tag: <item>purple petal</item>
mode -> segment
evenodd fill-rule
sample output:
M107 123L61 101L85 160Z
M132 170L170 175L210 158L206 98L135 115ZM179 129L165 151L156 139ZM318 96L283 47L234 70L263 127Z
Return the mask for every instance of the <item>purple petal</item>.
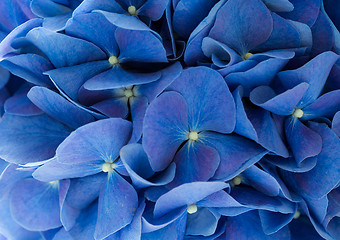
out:
M340 138L340 112L337 112L334 116L332 123L332 129Z
M318 14L320 10L320 1L316 0L307 1L301 0L290 0L290 2L292 2L294 6L294 10L286 13L281 13L281 15L285 18L291 19L297 21L307 24L308 26L312 26L315 22L318 16Z
M169 0L147 0L139 10L139 14L142 15L149 17L152 21L156 21L160 19L164 13L166 8L169 3Z

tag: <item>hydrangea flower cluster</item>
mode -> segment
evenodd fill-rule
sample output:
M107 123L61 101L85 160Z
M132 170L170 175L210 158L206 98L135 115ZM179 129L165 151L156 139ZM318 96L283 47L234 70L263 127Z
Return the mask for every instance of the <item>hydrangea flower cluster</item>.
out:
M340 240L340 1L336 0L0 0L0 239L17 240L239 240Z

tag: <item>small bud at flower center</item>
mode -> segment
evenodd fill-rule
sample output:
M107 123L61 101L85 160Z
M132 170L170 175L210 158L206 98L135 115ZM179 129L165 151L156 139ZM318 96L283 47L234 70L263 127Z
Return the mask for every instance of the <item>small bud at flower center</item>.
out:
M58 180L54 180L56 181L52 181L48 183L53 187L57 187L59 183L59 181Z
M118 64L119 62L118 58L116 56L112 56L108 58L110 59L108 60L111 65L113 66Z
M299 210L296 210L296 211L293 217L294 219L298 219L299 218L301 214Z
M188 205L187 210L188 213L191 214L198 212L197 211L197 207L195 203L193 204Z
M249 52L247 53L242 57L244 60L248 60L253 54Z
M232 181L235 186L240 185L242 182L242 178L238 176L236 176Z
M296 108L293 113L293 116L297 118L301 118L302 117L304 113L303 110L302 110L298 108Z
M104 172L109 172L113 171L113 163L107 162L105 162L102 166L103 173Z
M128 13L132 16L136 16L137 14L137 10L135 6L129 6L128 9Z
M128 97L133 97L134 95L132 90L130 89L126 89L124 92L125 97L130 98Z
M197 141L199 136L198 137L198 133L195 131L190 131L188 137L189 140L193 141Z

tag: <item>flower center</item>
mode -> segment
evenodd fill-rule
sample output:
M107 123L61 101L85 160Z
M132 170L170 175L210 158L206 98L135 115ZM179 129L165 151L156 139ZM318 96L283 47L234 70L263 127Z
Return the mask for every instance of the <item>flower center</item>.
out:
M128 13L132 16L136 16L137 14L137 10L135 6L129 6L128 9Z
M194 131L190 131L188 135L188 139L192 141L197 141L199 136L198 133L199 132Z
M52 181L48 183L53 187L57 187L59 183L59 181L58 180L54 180L56 181Z
M304 113L303 110L299 109L301 108L296 108L293 113L293 116L297 118L301 118L302 117Z
M197 211L197 207L195 203L193 204L191 204L187 206L187 212L190 214L196 213Z
M249 52L247 53L243 56L241 57L245 60L248 60L253 54Z
M299 218L301 214L299 210L296 210L296 211L293 217L294 219L298 219Z
M134 95L132 89L126 89L124 92L125 97L128 98L135 96Z
M233 178L232 183L236 186L241 184L242 182L242 178L239 176L235 176L237 177Z
M112 66L119 64L119 61L117 57L115 56L111 56L111 58L110 56L108 60L109 62Z
M105 162L102 166L103 173L104 172L109 172L113 171L114 167L113 168L113 163L107 162Z

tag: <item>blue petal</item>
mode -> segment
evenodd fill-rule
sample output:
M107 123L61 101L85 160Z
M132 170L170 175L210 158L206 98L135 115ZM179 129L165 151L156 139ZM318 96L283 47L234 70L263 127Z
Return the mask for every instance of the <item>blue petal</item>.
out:
M320 94L323 88L331 69L335 63L339 58L339 56L332 52L326 52L319 55L300 68L293 70L289 70L278 73L278 77L286 89L290 89L303 82L307 82L310 86L304 96L299 103L299 107L302 108L308 105L316 100Z
M161 77L161 72L149 73L137 73L123 69L120 65L116 65L110 69L89 79L84 85L84 88L90 90L100 90L113 89L125 87L129 86L134 85L144 84L153 82L157 80Z
M42 28L36 28L27 33L27 38L44 53L53 64L57 68L71 66L91 61L102 60L107 58L106 54L97 47L91 43L81 39L75 38L62 34L58 33Z
M187 219L186 232L185 230L186 235L198 235L209 236L213 234L216 230L217 226L220 216L217 215L212 212L207 208L198 208L197 212L190 214L187 215Z
M4 109L7 114L26 116L28 116L39 115L43 113L41 110L28 99L27 94L30 89L31 88L27 86L23 86L13 96L7 99L4 105Z
M71 11L71 9L61 4L55 3L54 1L38 0L32 0L30 5L33 13L40 17L50 17L58 15L61 15Z
M259 215L260 217L263 230L267 235L275 233L284 227L293 219L295 212L289 213L290 214L285 214L267 211L261 210L259 210Z
M312 130L321 135L322 139L322 149L320 153L317 157L318 161L315 167L311 170L305 173L301 173L293 174L296 183L295 185L299 190L299 192L306 195L311 198L320 198L324 196L334 188L339 182L340 170L339 166L340 156L339 152L340 150L340 140L326 125L322 124L312 123L311 126Z
M255 143L244 138L236 135L224 135L216 133L210 132L204 132L199 135L202 135L202 142L214 148L218 151L220 158L220 163L216 172L213 179L230 179L234 177L248 167L254 164L262 158L268 152L260 146Z
M304 95L309 86L310 85L306 83L302 83L291 89L283 93L278 95L268 86L261 86L254 89L250 94L250 99L252 103L276 114L281 115L291 115L299 102Z
M192 204L197 202L214 193L227 187L228 187L228 184L221 182L192 182L194 183L189 183L181 185L171 190L160 197L157 201L154 210L154 216L157 218L178 208Z
M145 16L146 16L152 20L152 21L156 21L160 19L164 13L166 8L169 3L169 0L147 0L143 5L138 11L139 14Z
M313 157L319 154L321 150L322 146L322 140L319 134L307 127L298 119L293 117L288 117L285 122L285 131L287 140L292 151L294 157L299 166L305 159L309 157Z
M131 99L130 100L130 106L131 116L133 124L133 129L132 136L129 142L131 143L138 142L140 139L142 135L143 127L143 122L146 110L148 106L148 99L145 97L135 97Z
M137 209L138 205L138 201L137 194L133 187L125 180L118 174L114 170L108 174L108 178L106 183L99 196L98 209L98 217L97 221L94 235L95 239L102 239L118 231L129 224L130 224Z
M124 164L135 187L142 188L152 186L160 186L165 185L173 180L175 173L175 164L171 164L169 168L165 172L161 173L158 177L148 180L154 173L150 165L149 160L146 154L143 149L141 144L130 144L125 146L121 149L120 154L121 159Z
M154 171L160 171L165 169L170 163L179 147L186 139L188 120L187 113L188 111L186 103L183 97L179 94L175 92L166 92L152 102L148 108L144 117L143 132L143 146L150 160L150 165Z
M102 101L91 106L94 109L100 112L109 117L114 118L125 118L128 116L129 112L128 103L128 99L124 97L120 97L122 98L107 99L109 100Z
M48 17L44 18L44 21L42 25L45 28L56 32L63 31L67 22L71 17L72 16L72 12L69 12L62 15L52 16L54 17Z
M108 119L100 120L83 126L72 132L70 136L66 138L64 142L60 144L56 152L56 155L60 163L69 164L77 164L101 160L104 160L108 162L114 162L119 155L120 150L129 140L131 132L131 123L125 120L117 118L112 118Z
M340 112L337 112L334 116L332 123L332 129L340 138Z
M245 0L229 0L217 13L216 20L214 26L210 31L209 36L225 44L235 50L242 56L247 53L252 49L264 42L268 39L272 31L273 25L273 20L269 11L262 1L256 0L251 2L251 3Z
M263 1L270 10L276 12L289 12L293 10L294 9L294 5L288 0L263 0Z
M304 120L308 120L315 119L322 117L332 118L337 111L340 111L340 90L336 90L327 93L323 95L316 100L310 105L304 108L303 110L304 114L302 118L300 119Z
M46 88L42 87L36 87L31 88L27 96L32 102L47 114L57 120L58 120L71 128L76 129L81 126L94 121L94 117L87 112L81 109L74 105L58 94Z
M313 0L309 1L301 0L290 0L290 2L292 2L294 6L294 10L286 13L281 13L281 15L285 18L291 19L297 21L307 24L308 26L312 26L315 22L318 16L318 14L320 10L320 5L321 5L319 0Z
M108 21L102 14L98 13L90 13L88 14L78 15L69 20L66 27L65 31L68 35L86 40L94 44L99 47L109 55L113 56L117 56L119 53L118 45L114 37L113 37L117 28Z
M184 98L188 106L188 113L190 130L194 130L198 131L205 130L209 130L224 133L231 133L234 129L236 120L235 117L235 106L233 98L228 88L221 75L217 71L204 67L197 67L193 68L189 68L183 71L180 77L175 80L169 88L180 93Z
M44 115L25 117L10 115L5 114L0 124L1 133L0 140L0 155L7 161L15 163L24 163L42 161L50 158L55 155L55 151L59 144L68 136L72 129L70 129L58 122Z
M80 88L85 82L87 80L107 70L111 67L108 61L96 61L74 66L55 69L50 71L45 72L61 90L65 92L70 98L76 101L78 100L78 92Z
M45 58L35 54L21 54L4 59L0 64L2 66L9 70L11 73L22 78L31 83L42 86L47 86L45 87L51 86L51 82L49 78L43 75L43 72L50 70L53 68L52 64L47 60Z
M176 164L176 174L174 179L171 183L170 182L171 186L177 186L184 183L199 181L206 181L213 177L220 163L220 157L218 153L215 148L209 146L199 142L195 143L189 141L178 151L175 157L174 161Z
M120 4L115 1L107 0L103 0L99 1L95 0L84 0L74 11L73 15L76 16L82 14L91 12L94 10L103 10L109 12L119 13L123 13L126 11L124 10L123 10Z
M59 217L60 213L58 191L58 183L54 184L50 183L43 183L33 179L25 179L15 185L15 191L12 191L10 198L10 207L12 216L20 225L29 230L34 231L44 231L61 226L60 218Z

